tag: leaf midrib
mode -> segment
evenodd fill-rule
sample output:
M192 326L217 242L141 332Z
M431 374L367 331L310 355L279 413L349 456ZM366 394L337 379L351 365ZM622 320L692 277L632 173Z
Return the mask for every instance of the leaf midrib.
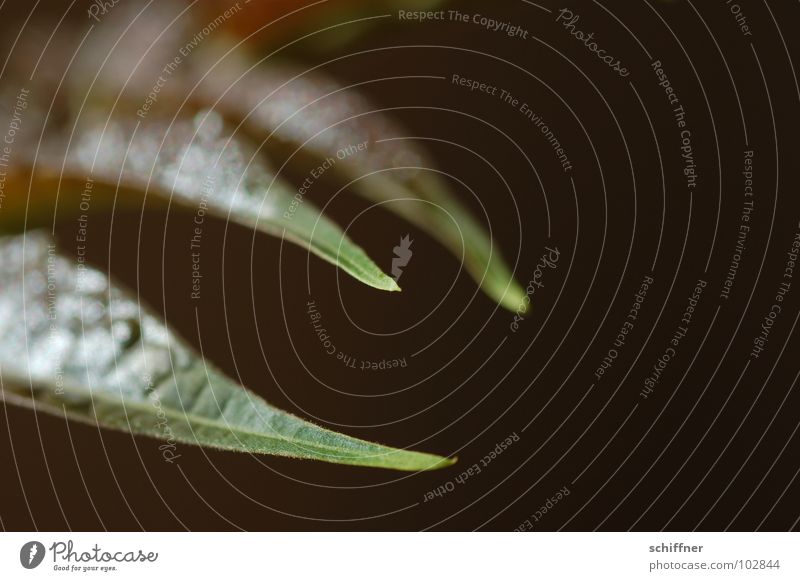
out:
M340 450L335 447L290 437L252 431L237 424L233 424L235 432L268 440L292 444L299 447L304 446L328 452L334 452L331 457L340 457L357 459L366 458L380 458L381 455L366 456L352 455L339 455L334 453ZM94 398L114 406L119 403L103 392L94 392L80 388L75 388L72 383L64 382L64 388L73 394L83 396L88 396L94 406ZM231 429L231 425L214 420L184 413L183 416L193 422L219 429ZM123 408L131 407L149 414L150 408L138 400L126 401L122 395L120 401ZM280 411L285 415L308 426L336 435L336 433L301 419L288 412ZM386 456L399 453L403 455L428 456L428 454L406 450L396 450L386 447ZM29 380L13 372L9 373L4 371L3 376L11 378L12 382L21 384ZM161 407L169 417L181 420L181 412L173 407ZM26 396L17 389L10 388L11 393L43 405L51 405L47 403L38 402L35 397L31 398ZM345 439L383 448L383 445L371 443L350 436L338 435ZM69 405L62 403L63 408L69 413ZM233 448L217 446L222 449L237 450ZM195 440L197 445L208 445L199 441ZM35 385L42 385L37 381L30 381ZM73 411L70 415L77 415Z

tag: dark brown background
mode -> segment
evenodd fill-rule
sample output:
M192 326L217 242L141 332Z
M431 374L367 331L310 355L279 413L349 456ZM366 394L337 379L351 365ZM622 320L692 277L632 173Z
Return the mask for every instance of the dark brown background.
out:
M388 294L368 289L315 258L309 262L311 293L338 348L371 360L411 354L445 331L445 336L399 371L374 372L346 369L323 352L307 320L306 252L269 237L215 221L204 232L204 298L198 304L189 300L191 214L147 212L142 218L136 213L99 217L92 222L92 260L135 289L211 360L271 402L346 433L390 444L460 457L459 464L447 470L415 475L180 447L177 464L164 463L154 441L72 424L8 407L0 416L1 523L4 529L216 530L515 529L565 485L572 492L534 527L538 530L694 529L785 530L797 527L798 505L798 341L789 334L798 312L798 288L793 289L766 351L737 384L759 324L770 307L800 215L796 177L799 92L789 58L799 56L795 30L800 8L795 2L770 3L783 37L764 2L741 2L755 35L743 38L724 2L603 2L664 65L689 116L700 177L689 222L689 197L683 184L677 131L648 59L633 37L597 3L567 2L604 48L624 61L632 74L620 79L556 24L553 15L521 1L460 3L459 9L521 24L539 41L514 39L470 25L397 23L396 18L339 52L319 53L294 47L310 64L372 48L397 48L353 55L325 69L349 82L389 76L459 74L501 85L526 101L547 120L571 157L581 223L577 226L574 193L547 143L518 112L494 99L435 79L373 82L366 89L377 103L398 109L408 135L448 140L474 150L494 164L513 190L513 200L495 173L465 150L445 143L427 143L438 167L469 184L487 210L494 235L525 285L546 245L558 245L563 257L517 334L508 333L512 315L495 307L463 273L436 312L412 331L378 339L357 330L345 316L374 332L395 332L422 318L445 297L459 265L439 244L385 211L369 209L350 225L350 234L387 271L399 237L411 232L414 255L402 278L403 294ZM611 345L643 276L649 273L659 239L663 199L658 151L632 83L652 119L665 169L666 213L661 250L642 318L612 371L590 391L594 369ZM735 245L742 195L741 158L745 148L741 118L726 63L740 96L751 148L755 150L756 204L753 228L730 301L717 298ZM676 328L694 282L704 276L709 285L689 334L655 394L644 402L638 396L645 378ZM521 439L475 476L442 497L423 503L424 494L452 480L515 431ZM552 235L548 241L542 190L518 151L489 126L441 108L456 109L482 119L514 138L536 164L550 204ZM344 225L370 206L346 193L331 204L330 213ZM704 274L721 196L720 227L708 274ZM321 205L342 184L327 183L311 195ZM551 86L552 91L520 71L480 52L516 63ZM33 14L35 19L61 3L42 3ZM302 366L343 392L321 386ZM28 15L29 6L0 9ZM73 225L65 224L59 234L73 236ZM17 32L6 23L6 41Z

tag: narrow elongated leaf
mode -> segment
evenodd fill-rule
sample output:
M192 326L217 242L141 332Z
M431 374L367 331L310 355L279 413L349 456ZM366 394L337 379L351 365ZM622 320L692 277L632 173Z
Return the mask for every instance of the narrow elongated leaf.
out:
M448 466L452 461L438 456L389 448L329 431L275 408L255 394L236 384L199 356L126 292L110 284L107 275L59 256L51 237L37 233L0 239L0 375L3 400L105 427L177 442L236 451L322 460L329 462L406 470L424 470Z
M521 307L525 295L488 231L457 198L439 174L428 169L433 167L424 150L411 139L403 139L407 134L384 113L374 112L377 108L354 89L345 89L317 70L306 70L270 60L254 67L255 60L248 58L241 47L226 56L227 43L210 43L198 56L205 55L203 78L198 92L204 103L218 103L219 110L232 119L242 119L254 134L287 144L294 150L298 148L321 159L336 159L334 168L353 182L354 191L376 203L391 202L382 206L401 216L440 242L464 263L466 269L490 297L512 311Z
M160 2L142 13L119 10L102 22L78 57L81 64L71 76L77 93L84 96L87 85L94 86L90 98L116 104L120 94L136 108L144 104L165 114L176 104L188 103L221 112L231 123L241 123L251 134L268 145L279 144L321 160L334 159L333 171L353 182L354 191L371 201L376 202L407 220L448 248L489 296L510 310L523 308L525 294L486 227L474 217L438 174L425 168L435 167L419 144L403 138L409 135L386 113L382 113L355 88L345 89L318 69L308 70L277 61L274 55L257 65L258 61L219 28L201 42L186 44L203 24L192 20L199 14L186 8L185 1ZM167 79L159 89L156 101L148 101L147 88L159 79Z
M342 269L366 284L383 290L396 291L400 288L334 223L320 214L319 210L274 174L244 137L230 133L218 115L200 111L193 119L172 121L158 117L137 121L109 119L87 120L81 123L69 144L50 139L45 153L39 152L32 191L36 198L30 206L41 215L46 210L52 216L107 208L114 199L117 185L122 187L117 206L143 201L134 193L146 194L149 198L168 200L191 211L208 213L277 236L283 236ZM17 192L16 213L11 202L0 214L0 223L21 222L19 214L25 210L25 196ZM65 194L56 207L45 203L46 193L53 192L60 175ZM29 182L26 174L13 181L18 187L27 187ZM91 196L90 204L73 194L81 191Z

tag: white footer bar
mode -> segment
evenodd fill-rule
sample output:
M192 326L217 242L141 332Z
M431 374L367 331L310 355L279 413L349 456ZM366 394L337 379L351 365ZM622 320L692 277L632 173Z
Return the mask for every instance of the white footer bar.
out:
M232 580L248 578L265 579L376 580L470 579L493 580L538 579L689 580L800 580L800 535L787 533L472 533L23 533L0 533L0 579L104 579L125 580L160 579L169 577Z

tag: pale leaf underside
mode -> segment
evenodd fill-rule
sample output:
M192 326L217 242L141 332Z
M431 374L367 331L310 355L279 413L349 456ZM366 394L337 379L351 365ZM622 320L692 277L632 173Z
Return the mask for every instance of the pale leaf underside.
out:
M342 435L319 427L278 409L222 374L123 290L109 283L108 276L89 267L84 268L58 254L51 237L38 233L0 238L0 375L4 400L104 427L211 448L321 460L329 462L406 470L423 470L449 466L454 460L428 454L395 449Z

